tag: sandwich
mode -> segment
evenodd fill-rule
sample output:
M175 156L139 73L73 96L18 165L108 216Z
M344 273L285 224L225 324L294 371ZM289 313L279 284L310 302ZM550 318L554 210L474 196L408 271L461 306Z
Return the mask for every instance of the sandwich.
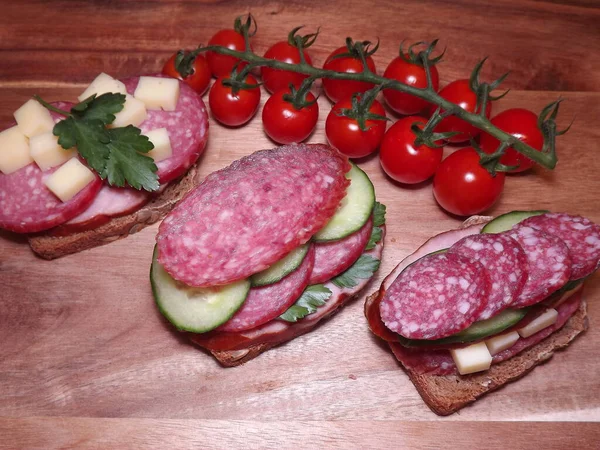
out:
M588 327L586 303L582 295L584 281L596 271L600 262L600 227L583 217L562 213L550 213L546 211L514 211L495 218L475 216L469 219L459 228L435 236L406 258L384 279L378 292L369 296L365 304L365 314L372 332L386 342L428 406L439 415L451 414L487 393L523 376L566 346Z
M165 318L195 344L207 350L224 366L237 366L284 342L309 331L336 311L365 286L379 267L385 232L385 207L376 202L374 187L367 175L343 155L327 145L297 144L253 153L210 175L169 213L159 227L150 275L154 299Z

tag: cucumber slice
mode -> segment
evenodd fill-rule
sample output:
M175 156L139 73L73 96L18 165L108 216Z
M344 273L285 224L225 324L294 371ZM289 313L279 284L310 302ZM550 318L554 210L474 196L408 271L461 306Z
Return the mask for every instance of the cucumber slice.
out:
M371 181L364 171L352 163L352 169L345 175L351 183L347 190L346 195L342 201L340 206L334 215L326 225L312 237L315 241L320 242L339 240L357 231L365 225L372 213L375 203L375 194L374 187Z
M406 347L417 347L440 346L456 343L466 343L480 340L489 336L497 334L511 327L524 318L528 311L527 307L522 309L507 309L501 312L497 315L489 319L476 322L466 329L460 332L442 339L432 340L413 340L405 338L399 335L399 342Z
M157 250L155 246L150 273L150 277L154 298L161 313L176 327L181 330L197 333L205 333L228 321L244 302L250 289L250 281L246 279L229 284L212 288L196 288L187 286L171 277L157 261Z
M309 249L309 244L305 244L293 250L283 258L272 265L268 268L251 276L250 280L253 287L257 287L272 284L280 280L298 268L302 263Z
M480 233L499 233L510 230L514 225L530 217L543 214L550 212L546 210L536 210L534 211L514 211L498 216L483 227Z

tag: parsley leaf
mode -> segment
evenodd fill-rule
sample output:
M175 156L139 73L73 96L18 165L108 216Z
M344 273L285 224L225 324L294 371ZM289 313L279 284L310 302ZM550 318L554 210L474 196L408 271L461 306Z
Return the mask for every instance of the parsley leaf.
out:
M293 305L278 318L290 322L296 322L306 316L315 312L319 306L323 306L333 293L321 283L316 285L308 286L294 305Z
M340 288L352 288L359 284L359 280L369 279L379 267L381 261L363 253L352 266L340 275L330 281Z
M373 210L373 225L377 227L382 225L385 224L386 206L376 201Z
M154 147L147 137L141 134L141 130L130 125L126 127L114 128L106 127L115 120L115 114L124 109L125 95L118 93L107 93L99 96L93 95L71 108L70 113L59 110L38 97L34 97L44 106L67 117L54 126L53 134L58 137L58 143L65 149L76 147L89 166L99 174L102 179L108 179L109 185L121 187L128 185L136 189L144 189L148 191L156 191L159 187L156 164L152 158L142 154L151 151Z
M381 240L382 236L382 229L378 227L373 227L372 230L369 240L365 248L365 250L370 250L374 248L375 248L376 244Z

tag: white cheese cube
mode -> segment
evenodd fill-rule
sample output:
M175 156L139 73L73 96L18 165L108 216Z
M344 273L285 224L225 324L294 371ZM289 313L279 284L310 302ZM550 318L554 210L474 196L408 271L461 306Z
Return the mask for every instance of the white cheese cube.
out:
M28 139L21 131L18 126L15 126L0 132L0 171L5 174L9 174L18 170L33 162L32 158L29 151L29 144Z
M104 73L102 73L97 76L84 92L78 97L79 101L82 101L94 94L98 96L105 93L117 93L128 94L125 86L123 83Z
M493 356L511 347L518 341L519 337L519 332L515 331L510 332L493 337L485 341L487 347L491 355Z
M91 182L93 181L95 177L92 171L84 165L76 158L72 158L64 164L44 181L46 185L61 201L66 202L72 198Z
M459 372L462 375L488 370L491 367L492 357L484 341L464 348L452 349L450 351Z
M127 93L125 103L123 109L115 115L115 119L111 125L111 127L124 127L128 125L138 126L146 119L147 111L144 103L141 101L128 94Z
M153 144L155 148L150 151L145 155L152 157L156 163L168 158L172 155L172 150L169 136L168 132L166 128L160 128L149 131L145 134Z
M174 111L176 108L180 91L179 80L172 78L168 78L150 77L142 76L134 93L134 97L145 103L147 109L154 110L160 110L161 108L166 111Z
M14 113L15 119L19 128L24 135L28 137L32 137L52 130L55 124L49 111L37 101L33 99L30 99L16 111Z
M77 154L75 149L64 150L58 143L58 137L54 136L51 131L31 138L29 142L31 156L40 168L43 171L61 164L65 162Z
M557 301L552 305L555 309L567 300L573 295L577 292L583 288L583 283L581 283L575 288L566 292L562 295L558 301Z
M558 311L552 308L547 310L543 313L537 317L531 322L522 328L517 331L521 337L526 338L555 323L558 317Z

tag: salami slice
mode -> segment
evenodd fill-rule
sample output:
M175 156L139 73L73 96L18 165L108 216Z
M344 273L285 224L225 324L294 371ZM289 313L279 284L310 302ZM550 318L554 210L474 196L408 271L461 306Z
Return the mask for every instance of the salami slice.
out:
M583 278L595 271L600 266L600 227L589 220L580 216L575 216L564 213L548 213L531 217L523 221L522 224L545 232L557 237L563 241L569 250L571 261L571 274L570 279L575 280Z
M571 272L571 262L568 249L563 241L554 236L522 224L518 224L514 229L506 233L519 243L525 252L528 262L528 278L520 294L510 306L519 308L535 304L543 300L551 294L561 288L569 279Z
M445 337L461 331L474 322L486 305L490 290L490 280L487 272L480 263L454 253L427 255L405 269L392 284L383 297L380 307L381 319L390 330L410 339L436 339Z
M315 250L315 261L309 283L311 285L325 282L345 271L359 258L368 242L372 233L373 225L371 217L361 229L349 236L340 240L332 242L314 244Z
M172 156L157 163L159 182L163 184L177 178L185 173L198 159L203 152L207 141L208 133L208 115L204 104L200 96L195 93L187 84L181 82L178 102L175 111L148 110L146 119L139 127L143 134L156 128L167 128L172 149ZM126 87L129 94L133 95L139 81L139 76L122 80ZM160 74L150 76L163 77Z
M174 278L191 286L211 286L224 284L244 278L265 269L298 246L303 244L332 217L345 194L345 189L349 183L344 174L351 168L346 158L329 146L299 144L260 151L236 161L229 166L213 173L172 210L162 223L157 236L160 263Z
M315 255L314 247L310 247L301 265L294 271L276 283L260 287L252 288L242 306L229 321L218 328L219 331L236 332L253 329L278 317L284 312L297 300L308 285L308 281L313 267Z
M490 293L485 307L476 319L476 321L488 319L515 301L523 289L527 280L528 272L528 264L527 257L521 245L509 236L505 234L478 234L463 238L449 249L449 253L458 253L470 259L478 261L487 270L491 284Z

